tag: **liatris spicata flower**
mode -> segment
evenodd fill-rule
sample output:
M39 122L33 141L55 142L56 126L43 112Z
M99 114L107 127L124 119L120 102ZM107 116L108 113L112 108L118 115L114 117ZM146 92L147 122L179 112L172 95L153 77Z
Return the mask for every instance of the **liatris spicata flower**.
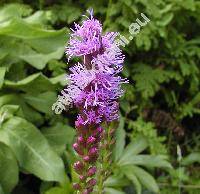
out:
M98 20L94 19L92 11L90 10L90 17L83 21L82 25L75 24L75 29L73 29L66 51L69 61L71 57L81 57L82 62L70 68L70 73L67 77L69 84L63 93L66 107L68 108L74 106L76 107L79 113L75 123L77 134L76 142L73 144L73 148L80 157L79 161L74 163L74 169L79 176L79 183L74 183L74 188L82 193L88 194L92 192L97 182L96 178L93 178L97 170L96 166L96 162L98 159L101 147L100 143L105 134L104 130L100 125L104 123L109 123L118 119L119 117L118 111L119 107L118 99L122 96L123 92L121 88L121 83L127 83L127 79L122 79L118 74L122 69L122 65L124 58L124 56L114 41L118 33L111 32L104 35L102 33L102 25Z

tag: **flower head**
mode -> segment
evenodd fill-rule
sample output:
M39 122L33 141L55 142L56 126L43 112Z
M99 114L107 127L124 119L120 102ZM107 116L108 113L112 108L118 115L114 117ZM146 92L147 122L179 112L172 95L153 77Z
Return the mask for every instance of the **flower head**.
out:
M101 43L102 43L101 39L102 27L101 23L96 19L93 18L92 12L90 12L90 18L87 17L88 19L84 21L83 21L82 25L76 24L75 22L75 29L72 29L73 34L72 32L69 42L69 46L67 47L66 48L66 52L70 59L72 55L73 56L81 56L90 54L96 52L98 52L101 47Z

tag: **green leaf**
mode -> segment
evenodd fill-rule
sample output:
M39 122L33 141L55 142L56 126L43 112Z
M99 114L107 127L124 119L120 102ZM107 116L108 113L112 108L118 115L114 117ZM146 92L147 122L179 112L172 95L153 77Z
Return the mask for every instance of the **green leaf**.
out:
M1 185L0 183L0 194L5 194Z
M61 123L55 123L57 124L51 127L46 127L42 129L42 132L49 142L50 144L54 149L57 153L62 154L64 151L66 147L66 144L71 145L74 139L75 133L75 129L65 124Z
M119 174L113 175L109 177L108 178L104 183L106 187L123 187L129 185L129 181L126 181L126 179L124 179L124 175L121 173Z
M0 67L0 89L2 87L4 80L5 73L6 71L6 67Z
M63 30L58 31L52 30L48 30L39 28L26 22L21 19L15 18L11 18L13 19L0 24L0 35L4 35L16 38L24 39L26 40L33 39L44 38L49 37L49 38L53 37L58 34L63 34Z
M159 191L158 185L157 184L154 178L147 172L141 168L133 165L129 166L126 166L122 168L123 171L124 169L126 173L128 173L129 178L133 178L134 176L137 177L137 178L141 183L143 185L148 189L156 193L160 192Z
M115 147L113 151L114 157L116 162L119 159L123 152L125 144L125 138L126 134L124 128L124 119L121 115L120 120L120 122L118 128L116 130L116 142Z
M0 107L7 104L12 105L16 105L20 106L21 110L19 115L17 114L19 116L25 118L29 121L38 125L42 124L44 119L40 113L39 113L34 109L26 104L24 100L23 95L17 94L11 93L13 94L10 94L4 95L0 97Z
M105 188L105 193L108 194L126 194L122 191L119 191L119 190L112 188L107 188L109 187Z
M193 0L185 0L184 3L180 2L182 6L189 10L190 10L194 11L195 9L195 1Z
M132 156L132 155L136 155L143 151L148 147L148 143L146 139L147 138L145 138L141 136L142 137L139 137L133 140L134 141L129 144L128 145L125 149L123 153L123 157L122 155L123 158L128 158Z
M1 123L2 123L6 120L14 116L19 111L20 107L17 105L11 105L5 104L7 105L3 105L0 109L0 125L1 127Z
M3 125L0 129L0 140L6 144L12 149L16 156L21 167L30 173L32 173L42 179L48 181L56 181L63 182L65 179L65 173L63 161L52 150L47 141L37 128L33 125L25 120L18 117L13 117L3 124Z
M5 193L10 193L14 187L15 187L18 182L18 166L17 161L15 157L9 147L4 144L0 142L0 184L2 188ZM0 188L0 192L1 194L1 190Z
M182 165L190 165L196 162L199 163L200 163L200 153L192 153L190 154L184 158L183 159L181 162Z
M67 83L66 79L64 79L66 75L67 74L63 74L59 75L55 77L50 78L49 80L50 80L52 84L57 84L58 83L63 86L67 85Z
M158 68L154 69L149 66L142 64L137 64L137 65L134 69L135 75L134 73L133 79L136 80L136 88L138 92L141 92L143 98L147 99L147 98L151 97L159 90L160 86L160 84L166 81L168 81L168 78L169 76L167 72L162 70Z
M64 52L64 46L60 48L59 48L55 51L48 54L38 53L32 50L27 48L26 52L22 53L17 56L21 59L22 59L33 66L38 69L43 69L47 63L49 61L53 59L60 59L62 56Z
M3 87L16 89L21 90L30 93L39 93L49 91L55 91L55 87L54 86L51 82L47 77L40 73L36 73L29 76L24 79L17 82L8 81L7 79L5 82L5 86Z
M54 187L49 190L44 193L46 194L64 194L68 193L64 188L60 187Z
M37 110L43 113L52 114L52 108L51 110L52 104L56 102L57 96L55 92L51 92L49 91L47 92L46 92L34 95L32 94L33 95L27 94L23 95L24 98L27 103Z
M137 193L137 194L141 194L142 190L141 184L140 183L138 179L129 168L125 169L123 167L123 172L128 179L131 180L135 187L135 189Z
M2 9L1 7L0 14L0 22L2 22L10 19L14 17L16 18L18 17L25 16L30 14L32 10L30 7L30 6L22 4L12 3L14 4L9 4L5 5Z
M152 167L165 168L169 169L173 167L171 165L167 160L166 161L167 157L166 155L131 155L130 157L130 154L127 158L127 156L122 156L118 163L120 166L127 165L140 165L148 167Z
M33 17L24 18L16 17L11 17L9 12L7 17L5 18L9 19L1 23L0 24L0 30L2 49L4 58L7 54L13 60L23 60L30 64L38 69L43 69L47 63L49 61L53 59L59 59L63 56L64 52L64 47L66 40L66 35L67 31L66 29L58 30L47 30L46 27L41 25L42 24L37 24L33 22ZM12 47L19 48L14 50L13 51Z
M157 24L160 26L167 26L172 20L174 16L174 14L173 13L169 13L162 17L162 20L158 21Z

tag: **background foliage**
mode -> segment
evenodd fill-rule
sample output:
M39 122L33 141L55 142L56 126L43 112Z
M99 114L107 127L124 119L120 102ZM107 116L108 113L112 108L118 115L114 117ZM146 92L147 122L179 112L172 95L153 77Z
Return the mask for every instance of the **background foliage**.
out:
M64 46L68 39L69 27L73 26L73 22L82 20L81 16L90 7L94 8L95 15L103 22L105 31L111 30L118 31L123 35L129 36L128 27L135 19L140 17L140 13L145 13L151 21L140 32L124 49L126 57L124 76L130 80L130 84L125 87L127 93L121 100L121 119L116 134L116 143L113 153L113 161L110 167L112 173L106 182L106 193L110 194L159 193L165 194L174 193L200 194L200 176L199 172L200 152L200 136L199 132L200 110L200 63L200 38L199 34L200 22L200 2L196 0L108 0L95 1L89 0L72 1L68 0L39 0L35 1L23 0L1 0L0 5L0 126L0 194L66 194L73 193L70 182L77 177L71 168L75 155L71 147L74 137L73 125L76 113L72 111L59 115L55 115L50 108L56 100L58 92L65 86L64 76L68 67L64 54Z

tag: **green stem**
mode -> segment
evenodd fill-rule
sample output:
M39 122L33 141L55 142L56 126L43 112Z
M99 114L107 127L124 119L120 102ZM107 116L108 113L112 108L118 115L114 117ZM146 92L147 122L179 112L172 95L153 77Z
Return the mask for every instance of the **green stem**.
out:
M97 184L98 182L97 189L98 189L97 194L102 194L104 191L104 181L106 180L109 166L109 162L107 157L111 150L110 150L111 148L110 143L112 139L109 134L110 132L110 128L107 124L106 126L107 130L105 133L105 137L107 138L103 138L102 145L104 149L101 150L101 153L99 159L99 172L97 178Z

